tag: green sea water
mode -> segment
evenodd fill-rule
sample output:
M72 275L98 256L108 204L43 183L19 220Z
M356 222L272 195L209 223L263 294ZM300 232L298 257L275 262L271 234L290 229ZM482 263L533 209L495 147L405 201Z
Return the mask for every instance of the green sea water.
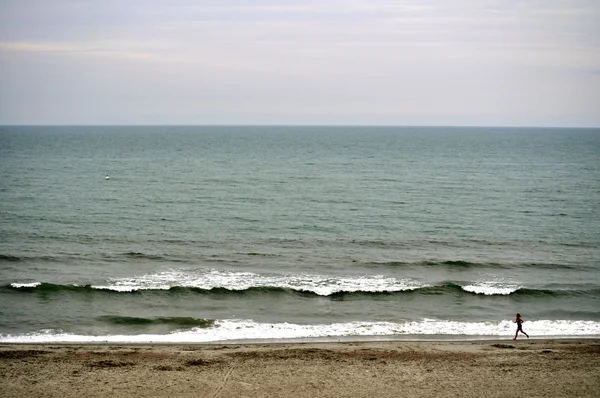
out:
M520 311L532 336L600 335L600 129L573 129L382 127L209 127L13 127L0 128L0 341L194 341L412 335L511 335L513 314Z

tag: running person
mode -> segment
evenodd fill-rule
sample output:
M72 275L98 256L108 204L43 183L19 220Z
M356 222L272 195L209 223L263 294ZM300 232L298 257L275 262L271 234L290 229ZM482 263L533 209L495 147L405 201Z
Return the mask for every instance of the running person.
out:
M525 332L524 332L522 328L522 324L524 321L519 313L516 314L516 319L512 322L517 323L517 328L514 339L512 340L516 340L518 335L519 331L527 336L528 339L529 337L529 335Z

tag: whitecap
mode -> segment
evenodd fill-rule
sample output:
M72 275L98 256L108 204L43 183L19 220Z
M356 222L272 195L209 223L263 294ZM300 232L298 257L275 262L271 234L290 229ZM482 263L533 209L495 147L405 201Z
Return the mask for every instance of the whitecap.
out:
M13 282L15 283L11 283L11 287L16 288L33 288L37 287L41 285L41 282L22 283L21 283Z
M508 284L493 282L480 282L476 283L462 286L460 287L465 291L470 292L478 294L489 295L508 295L517 291L521 286L513 284Z

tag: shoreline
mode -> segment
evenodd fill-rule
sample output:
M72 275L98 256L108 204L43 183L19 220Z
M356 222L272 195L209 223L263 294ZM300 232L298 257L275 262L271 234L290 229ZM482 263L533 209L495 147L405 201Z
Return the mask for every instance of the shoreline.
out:
M165 343L116 344L112 343L76 344L0 343L0 377L4 397L34 396L67 397L85 396L220 397L268 397L289 396L296 397L382 396L448 396L499 397L519 395L530 396L596 396L600 390L600 337L557 339L520 339L515 343L512 339L420 341L396 340L392 341L208 343L197 344Z
M146 341L112 340L84 341L16 341L0 341L0 346L5 345L117 345L125 346L154 345L180 345L184 346L189 345L209 346L214 345L244 345L277 344L281 345L290 344L305 344L334 343L345 344L349 343L422 342L461 342L465 343L472 342L513 342L512 336L458 335L370 335L366 336L349 336L282 338L248 339L234 339L207 341L158 341L150 340ZM517 341L576 341L580 340L587 341L600 340L600 335L568 335L532 336L528 338L520 335Z

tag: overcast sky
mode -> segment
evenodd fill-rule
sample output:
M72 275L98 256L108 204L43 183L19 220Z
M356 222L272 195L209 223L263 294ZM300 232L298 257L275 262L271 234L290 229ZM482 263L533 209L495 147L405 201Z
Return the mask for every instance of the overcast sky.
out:
M284 124L600 126L600 0L270 0L0 0L0 124Z

